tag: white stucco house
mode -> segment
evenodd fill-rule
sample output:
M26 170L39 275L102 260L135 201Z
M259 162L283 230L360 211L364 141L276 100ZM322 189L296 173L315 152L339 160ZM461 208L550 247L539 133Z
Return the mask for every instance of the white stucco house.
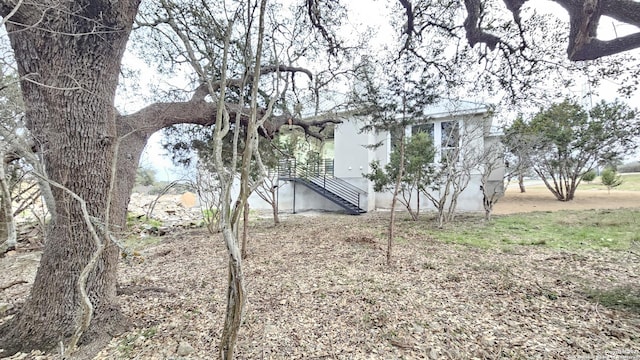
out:
M380 209L387 209L391 207L392 194L388 192L375 192L372 183L362 175L371 171L370 164L378 160L383 167L389 162L394 140L389 132L360 131L369 119L361 116L351 116L335 127L333 135L333 159L327 159L309 172L304 173L297 169L295 163L281 164L278 194L278 203L281 211L299 211L312 210L343 211L354 214ZM467 156L475 156L496 148L499 143L499 135L492 126L493 120L489 106L467 101L444 100L425 109L422 118L414 125L405 127L405 134L408 138L419 131L428 133L433 141L435 153L435 164L441 161L442 157L455 151L460 158ZM469 183L458 198L457 211L483 211L483 193L481 189L482 164L476 162L471 165ZM502 189L504 167L498 166L488 176L490 186ZM427 199L420 198L421 209L434 208ZM252 208L263 207L252 201ZM371 144L382 144L376 148L371 148ZM461 160L459 166L465 166Z

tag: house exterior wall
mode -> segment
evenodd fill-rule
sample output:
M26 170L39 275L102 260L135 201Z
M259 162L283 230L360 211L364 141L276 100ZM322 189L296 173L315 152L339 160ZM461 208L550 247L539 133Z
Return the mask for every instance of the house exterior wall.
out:
M478 174L473 174L468 185L458 198L458 203L456 209L459 211L482 211L483 209L482 197L483 195L480 189L481 183L481 176ZM372 194L375 199L375 209L390 209L393 195L391 192L380 192ZM435 209L432 203L424 195L420 195L420 209L430 211ZM412 206L415 210L418 204L417 195L415 192L412 196ZM371 192L369 195L371 201Z
M360 128L365 125L363 120L355 119L337 125L334 131L334 153L339 155L335 157L334 164L334 176L345 179L356 178L362 178L362 173L366 173L372 156L370 150L365 147L372 142L371 133L360 132Z
M356 187L363 190L369 194L373 194L373 185L362 175L370 171L370 163L377 158L376 149L370 149L366 147L371 144L375 144L380 136L370 132L361 132L360 130L365 124L365 119L352 119L336 126L334 133L334 154L336 154L334 161L334 176L338 177ZM371 200L371 196L362 196L361 208L370 211L375 209L375 203Z
M362 173L370 172L369 164L377 159L383 167L388 164L392 147L391 142L391 137L388 132L376 134L371 132L361 134L360 130L364 124L364 120L349 120L336 127L335 135L335 175L367 191L367 211L390 208L392 200L392 192L374 192L372 183L363 177ZM483 111L469 114L442 114L436 117L432 117L430 123L434 124L433 132L436 155L436 163L440 161L444 150L442 140L443 135L442 122L457 122L460 130L461 138L460 145L464 145L462 155L467 157L478 156L495 143L499 142L499 138L489 134L492 119ZM458 197L457 210L462 211L483 211L482 179L480 167L471 168L471 174L468 185ZM414 193L411 198L414 209L420 202L420 209L431 210L435 208L426 197L422 196L417 200L418 194ZM503 168L497 168L490 176L491 186L498 186L502 184ZM382 143L377 149L367 149L365 145ZM411 128L406 131L407 136L411 136Z
M484 145L486 151L494 151L500 154L504 153L503 145L502 144L500 135L496 134L491 134L485 138ZM488 180L492 182L498 182L502 183L504 181L504 177L506 170L504 160L500 155L500 164L493 170L489 176Z
M295 212L301 212L313 210L320 210L340 212L344 209L305 186L299 183L295 184L290 181L280 181L277 194L278 198L278 207L280 212L294 212L294 196L295 198ZM271 210L271 205L258 196L257 194L253 193L248 200L251 209L258 210ZM235 183L232 192L232 196L236 197L239 192L239 186Z
M436 118L427 123L433 124L432 130L435 152L435 162L438 163L446 150L442 142L444 134L441 124L445 122L451 122L458 123L462 145L467 145L461 151L462 155L469 156L479 156L484 149L484 135L486 127L486 122L492 120L486 118L484 114L476 114L465 116L451 116L447 115ZM471 172L471 176L468 184L464 191L458 196L457 210L464 211L478 211L483 210L481 184L481 176L479 168L473 168ZM373 199L374 207L380 209L387 209L391 207L392 197L392 192L377 192L369 191L369 202ZM382 166L389 164L391 149L390 136L386 136L383 140L383 145L376 152L375 156ZM429 210L435 210L434 206L426 197L421 195L418 200L418 192L413 192L412 197L412 208L417 208L419 203L420 209ZM412 136L411 128L405 134ZM336 143L340 140L336 139Z
M371 171L370 163L377 160L383 166L389 163L392 148L391 137L388 132L360 132L368 119L364 118L353 118L335 126L333 147L334 153L334 175L339 178L367 192L367 194L361 196L360 207L368 211L391 208L392 192L374 192L372 183L362 176ZM492 119L487 116L486 108L478 110L459 112L443 111L428 117L433 125L434 146L436 151L436 164L446 151L442 139L444 131L441 123L446 122L457 122L460 130L462 156L476 156L491 148L496 148L500 138L490 133ZM482 176L480 166L471 167L469 184L458 197L456 210L461 211L483 211ZM321 209L332 211L341 211L340 207L300 184L295 184L296 211L316 210ZM281 181L279 191L279 206L281 211L289 212L293 210L293 183ZM489 177L488 187L497 187L502 186L504 167L497 167ZM412 194L412 206L416 208L419 200L421 210L435 210L433 205L424 195L417 199L418 194ZM251 208L271 208L268 204L254 195L250 200ZM407 137L412 135L412 128L406 128ZM367 147L378 143L382 145L376 148Z

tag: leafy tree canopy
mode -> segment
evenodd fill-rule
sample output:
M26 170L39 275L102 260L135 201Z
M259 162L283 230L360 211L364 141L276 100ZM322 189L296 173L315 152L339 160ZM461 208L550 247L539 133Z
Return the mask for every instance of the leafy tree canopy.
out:
M635 150L637 146L637 137L640 133L640 116L637 111L618 101L610 103L602 101L589 111L572 101L566 100L542 110L528 121L520 118L505 130L504 142L509 150L523 157L523 163L529 165L559 201L568 201L574 198L575 191L581 179L581 175L596 166L611 162L616 159Z

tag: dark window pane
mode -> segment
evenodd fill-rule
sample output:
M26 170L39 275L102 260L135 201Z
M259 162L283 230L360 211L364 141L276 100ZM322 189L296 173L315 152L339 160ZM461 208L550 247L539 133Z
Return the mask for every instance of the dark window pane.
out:
M412 134L423 133L427 133L433 141L434 139L434 125L433 123L429 123L427 124L417 125L412 127Z
M452 121L448 122L441 122L441 146L443 149L448 148L455 148L458 146L459 138L459 127L457 121Z

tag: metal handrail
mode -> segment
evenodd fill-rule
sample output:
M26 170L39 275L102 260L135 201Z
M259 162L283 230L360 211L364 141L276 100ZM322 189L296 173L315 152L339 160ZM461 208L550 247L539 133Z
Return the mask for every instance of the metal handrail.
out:
M367 192L339 178L335 177L333 173L334 167L334 163L332 159L324 159L318 163L306 164L308 166L302 167L298 166L295 158L289 158L280 160L278 169L278 173L281 178L290 179L303 179L331 193L360 208L360 199L362 194L366 194Z

